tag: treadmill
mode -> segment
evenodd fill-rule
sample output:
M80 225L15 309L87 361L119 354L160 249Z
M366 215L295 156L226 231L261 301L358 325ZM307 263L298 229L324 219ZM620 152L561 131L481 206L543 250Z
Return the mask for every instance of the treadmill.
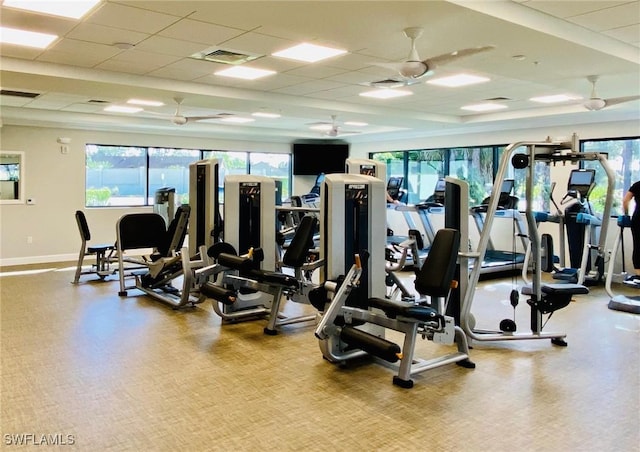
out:
M509 234L512 238L514 245L504 249L497 248L490 236L481 266L480 274L486 274L504 272L518 271L522 269L525 259L525 251L527 246L526 237L526 226L523 218L517 208L518 198L512 195L515 185L514 179L505 179L501 187L498 208L495 214L495 219L510 220ZM485 198L481 205L469 209L480 234L484 226L484 215L487 211L490 198ZM522 245L521 251L515 250L518 237L521 241ZM493 223L495 229L496 221Z

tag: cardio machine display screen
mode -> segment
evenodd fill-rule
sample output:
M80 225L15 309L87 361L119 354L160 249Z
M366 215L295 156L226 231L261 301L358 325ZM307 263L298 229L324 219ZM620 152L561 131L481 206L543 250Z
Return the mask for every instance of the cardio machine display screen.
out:
M594 181L594 173L590 171L572 171L570 176L569 185L574 186L587 186L591 185Z

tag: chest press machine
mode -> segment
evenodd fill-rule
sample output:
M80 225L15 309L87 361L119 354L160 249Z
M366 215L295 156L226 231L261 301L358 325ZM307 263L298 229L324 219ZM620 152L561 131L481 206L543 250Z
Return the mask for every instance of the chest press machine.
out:
M389 363L400 362L393 384L410 389L413 385L412 375L447 364L455 363L468 368L476 367L469 359L467 342L463 331L455 325L452 317L446 315L446 299L452 286L460 240L459 230L444 229L438 233L431 252L416 283L416 290L431 297L430 302L414 303L397 302L384 298L384 259L385 225L377 216L384 212L385 196L384 182L369 176L332 174L326 176L321 199L321 252L326 264L322 269L328 281L325 285L326 291L335 295L327 300L322 317L315 331L323 355L329 362L341 364L365 355L372 355ZM439 343L458 346L457 352L428 360L422 360L413 356L418 336ZM402 347L385 338L385 329L393 330L405 334Z

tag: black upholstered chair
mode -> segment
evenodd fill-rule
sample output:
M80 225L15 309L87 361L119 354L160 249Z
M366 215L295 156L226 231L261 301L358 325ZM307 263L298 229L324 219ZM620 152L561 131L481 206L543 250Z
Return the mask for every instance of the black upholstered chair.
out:
M116 247L112 244L87 244L91 239L91 235L84 211L78 210L75 214L77 224L80 234L82 242L77 263L73 284L78 284L81 275L90 274L96 274L101 280L113 273L110 268L110 260L111 254ZM96 256L95 262L91 265L90 269L83 270L85 256Z

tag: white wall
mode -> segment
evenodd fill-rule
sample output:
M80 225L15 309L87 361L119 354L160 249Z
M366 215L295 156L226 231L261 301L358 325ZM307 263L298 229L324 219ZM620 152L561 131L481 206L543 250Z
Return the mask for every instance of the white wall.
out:
M81 244L74 217L75 210L85 210L94 243L115 241L115 222L121 215L135 211L130 208L105 208L85 209L84 204L85 174L85 143L93 143L245 151L276 152L290 153L290 143L265 143L241 140L224 140L144 134L4 125L0 130L1 150L24 151L26 155L25 198L35 199L35 205L0 205L0 265L10 265L68 260L74 260ZM573 128L514 130L503 133L485 133L404 140L389 142L355 143L351 147L351 158L367 158L369 152L378 151L508 143L524 140L543 140L548 136L569 138L575 131L582 139L639 135L638 122L632 121L612 124L577 126ZM294 194L307 194L316 178L311 176L297 176L294 181ZM57 140L60 136L71 138L68 154L62 154ZM32 237L32 243L27 243L27 237ZM135 210L149 211L149 207Z
M92 235L92 243L113 243L115 239L115 223L123 214L135 211L150 211L151 207L135 209L127 208L85 208L85 143L173 147L220 150L274 152L290 153L290 145L286 143L269 143L151 135L4 125L0 130L0 141L2 150L25 151L25 198L34 199L36 204L0 205L0 265L11 265L76 259L81 243L74 216L76 209L85 211ZM71 139L68 154L61 154L58 137L67 137ZM27 237L32 237L32 243L27 243Z

